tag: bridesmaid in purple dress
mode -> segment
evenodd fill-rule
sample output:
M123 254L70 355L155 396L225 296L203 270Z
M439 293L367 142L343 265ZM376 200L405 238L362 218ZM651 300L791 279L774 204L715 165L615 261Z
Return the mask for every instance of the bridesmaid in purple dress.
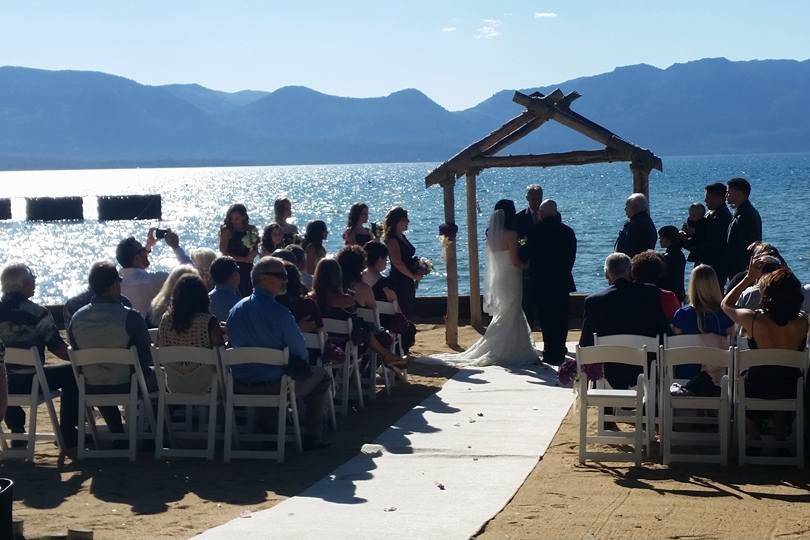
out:
M388 249L391 266L389 277L389 287L396 293L401 311L406 318L411 319L413 314L417 282L424 276L417 269L418 260L415 255L415 249L405 235L409 222L407 211L401 207L393 207L385 217L383 238Z

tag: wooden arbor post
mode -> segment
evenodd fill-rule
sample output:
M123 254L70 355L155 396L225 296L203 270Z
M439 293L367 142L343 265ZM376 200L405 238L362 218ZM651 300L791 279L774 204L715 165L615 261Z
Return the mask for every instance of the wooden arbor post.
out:
M470 169L466 175L466 188L468 248L469 275L470 283L469 289L470 299L469 307L470 311L470 324L475 328L480 328L482 324L479 260L479 254L477 230L477 200L476 171Z
M630 167L633 177L633 193L643 193L649 201L649 175L652 169L651 164L647 161L635 161L635 160L630 163Z
M452 240L446 243L445 252L445 257L447 269L447 310L445 323L446 329L446 344L451 345L458 345L458 273L457 264L456 241ZM445 223L455 223L455 206L454 191L455 179L442 183L443 192L444 212Z

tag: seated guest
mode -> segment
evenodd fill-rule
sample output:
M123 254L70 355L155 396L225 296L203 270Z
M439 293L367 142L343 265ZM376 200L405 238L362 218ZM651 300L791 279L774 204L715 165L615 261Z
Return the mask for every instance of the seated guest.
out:
M226 321L230 310L242 297L239 291L240 273L239 268L235 260L229 256L220 256L211 265L211 275L215 285L213 290L209 293L210 309L211 313L220 321Z
M22 263L10 263L4 267L0 275L0 283L3 295L0 299L0 339L7 348L29 349L36 346L40 352L40 359L45 363L44 352L45 348L60 359L69 360L67 346L60 335L50 311L29 299L35 295L36 277L28 266ZM77 415L78 391L72 369L69 364L44 365L45 377L51 390L62 390L60 409L60 428L66 448L75 448L77 443ZM30 367L8 364L8 393L30 393L35 371ZM21 406L8 407L5 417L6 424L13 433L25 433L25 414ZM13 441L12 446L25 446L25 441Z
M354 315L356 304L356 299L354 291L344 291L342 272L339 263L333 259L322 259L319 263L314 277L313 290L309 295L317 302L322 317L342 320L353 319L353 325L362 323ZM367 342L357 344L363 350L366 346L379 355L385 365L391 367L407 367L407 360L392 353L380 343L373 333L369 333Z
M145 318L149 328L157 328L163 315L167 310L170 302L173 289L178 280L185 275L193 274L198 275L196 269L191 265L181 265L176 267L172 270L160 289L151 302Z
M328 236L328 231L325 222L318 220L307 223L305 235L302 245L306 255L306 271L310 274L314 275L315 269L319 261L326 256L326 251L323 245Z
M303 336L289 310L274 299L286 291L287 274L281 260L265 256L253 267L252 274L253 294L237 303L229 314L227 324L231 347L262 347L276 349L289 348L291 366L306 362L308 376L296 376L296 395L304 399L306 412L302 428L304 447L310 449L319 447L326 402L330 397L331 378L322 367L310 367L307 361L308 353ZM277 394L280 389L280 380L284 372L282 367L259 364L247 364L231 367L236 392L254 394ZM278 416L265 409L261 409L265 416L265 424Z
M149 229L146 245L142 245L133 237L126 238L119 243L116 249L116 259L122 267L121 276L121 294L130 300L134 309L144 317L152 300L158 292L168 276L168 272L149 272L145 270L150 266L149 253L157 241L154 235L154 229ZM190 264L191 260L179 245L179 239L176 233L169 231L165 237L165 241L173 250L180 264Z
M306 252L302 247L296 244L291 244L286 247L286 250L291 252L295 258L295 263L299 271L302 285L309 291L312 287L312 281L313 277L312 274L306 272Z
M216 252L208 248L197 248L190 250L189 255L191 259L192 263L198 274L209 291L213 289L214 283L210 273L210 266L217 257Z
M271 255L272 257L280 259L283 261L288 262L295 264L296 260L295 255L291 252L287 250L282 248L283 249L276 249Z
M357 245L362 246L373 239L373 235L371 230L364 226L368 221L369 213L368 206L364 203L354 203L350 209L346 228L343 234L343 238L346 245Z
M176 346L210 348L226 345L217 318L210 313L208 291L201 278L193 274L186 274L179 279L174 288L169 309L163 316L158 327L157 346L162 347L171 347ZM214 370L213 366L206 366L190 362L166 365L166 380L168 388L173 392L192 393L203 393L209 389Z
M769 243L757 241L750 244L747 249L748 261L761 258L765 255L770 255L778 259L782 265L787 266L787 264L781 254L775 246ZM733 289L745 276L747 272L747 269L729 276L729 281L725 289L726 293Z
M271 223L264 228L260 244L260 256L268 256L278 249L282 249L285 247L284 240L284 234L281 225L275 223Z
M756 309L760 307L761 297L761 293L759 283L764 276L783 266L780 260L771 255L764 255L759 257L761 264L761 276L757 283L745 289L736 303L736 307L752 309Z
M303 287L300 281L300 275L296 266L288 261L284 261L284 266L287 276L287 285L285 293L275 298L279 303L287 307L293 315L299 328L303 332L314 332L323 326L323 324L317 303L312 299L307 297Z
M692 270L689 285L689 304L678 309L673 318L671 327L675 335L715 334L722 336L732 336L734 324L722 310L720 306L722 295L714 268L707 265L699 265ZM675 378L692 380L684 387L695 395L720 396L719 382L724 369L700 372L700 365L682 365L675 368Z
M681 303L685 300L684 278L686 259L682 250L682 240L677 228L671 225L662 227L658 232L660 245L666 250L663 255L664 267L664 272L659 281L659 284L662 289L673 291Z
M354 299L357 306L372 309L376 309L376 303L375 296L371 287L362 280L362 273L366 266L365 260L366 256L364 250L360 246L354 245L350 245L343 248L336 254L335 259L341 268L342 278L342 285L344 290L350 290L354 292Z
M124 306L120 299L122 282L117 270L110 262L96 262L90 269L89 282L94 295L90 303L77 311L74 315L68 328L68 335L72 349L103 348L125 349L134 346L137 350L139 362L148 386L152 389L156 387L151 371L152 361L150 348L151 342L145 321L134 309ZM117 365L99 365L83 368L88 393L128 393L130 389L130 367ZM111 431L119 433L124 432L117 406L100 407L101 413Z
M751 348L778 349L801 351L805 349L808 331L808 315L802 311L803 295L801 284L788 267L782 267L763 277L760 284L761 294L761 308L754 310L734 307L736 302L743 290L760 279L762 262L758 259L753 259L743 280L728 293L721 303L722 309L734 322L743 327L750 337L749 344ZM801 373L798 369L779 366L758 366L750 368L745 378L745 397L765 399L795 399L797 380ZM774 436L784 438L789 432L789 418L785 412L775 412L771 415L774 426ZM748 433L756 437L759 433L762 415L750 415L747 419Z
M582 331L579 345L584 347L593 345L593 335L606 336L621 334L632 334L652 337L665 334L668 330L668 322L661 307L660 292L654 285L631 281L631 260L627 255L620 253L613 253L606 258L604 270L609 286L602 291L590 295L585 299ZM636 385L637 379L642 369L638 367L607 363L604 366L604 374L611 387L618 389L627 389Z
M88 287L86 290L68 299L63 306L63 323L65 328L67 328L74 313L84 306L90 303L94 292ZM121 300L124 305L128 307L132 307L131 302L125 297L121 295Z
M659 283L665 269L664 262L661 255L651 250L649 250L638 254L632 258L631 271L633 281L654 286L658 289L661 306L662 310L669 322L681 304L676 295L671 291L659 287Z

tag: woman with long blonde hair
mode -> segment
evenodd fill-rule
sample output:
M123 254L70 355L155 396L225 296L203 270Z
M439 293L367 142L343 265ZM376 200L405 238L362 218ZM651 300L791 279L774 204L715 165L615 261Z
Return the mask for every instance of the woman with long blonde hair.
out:
M153 299L145 318L150 328L157 328L163 316L169 308L174 288L179 279L185 275L193 274L199 277L197 270L190 264L176 266L169 274L158 293Z

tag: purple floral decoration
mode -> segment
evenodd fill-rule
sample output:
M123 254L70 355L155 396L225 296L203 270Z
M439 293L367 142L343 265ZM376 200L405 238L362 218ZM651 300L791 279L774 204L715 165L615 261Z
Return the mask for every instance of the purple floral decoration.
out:
M558 380L561 386L572 386L577 374L577 362L573 359L566 359L560 367L558 371ZM582 370L588 380L597 380L603 378L603 373L602 364L588 364L582 366Z

